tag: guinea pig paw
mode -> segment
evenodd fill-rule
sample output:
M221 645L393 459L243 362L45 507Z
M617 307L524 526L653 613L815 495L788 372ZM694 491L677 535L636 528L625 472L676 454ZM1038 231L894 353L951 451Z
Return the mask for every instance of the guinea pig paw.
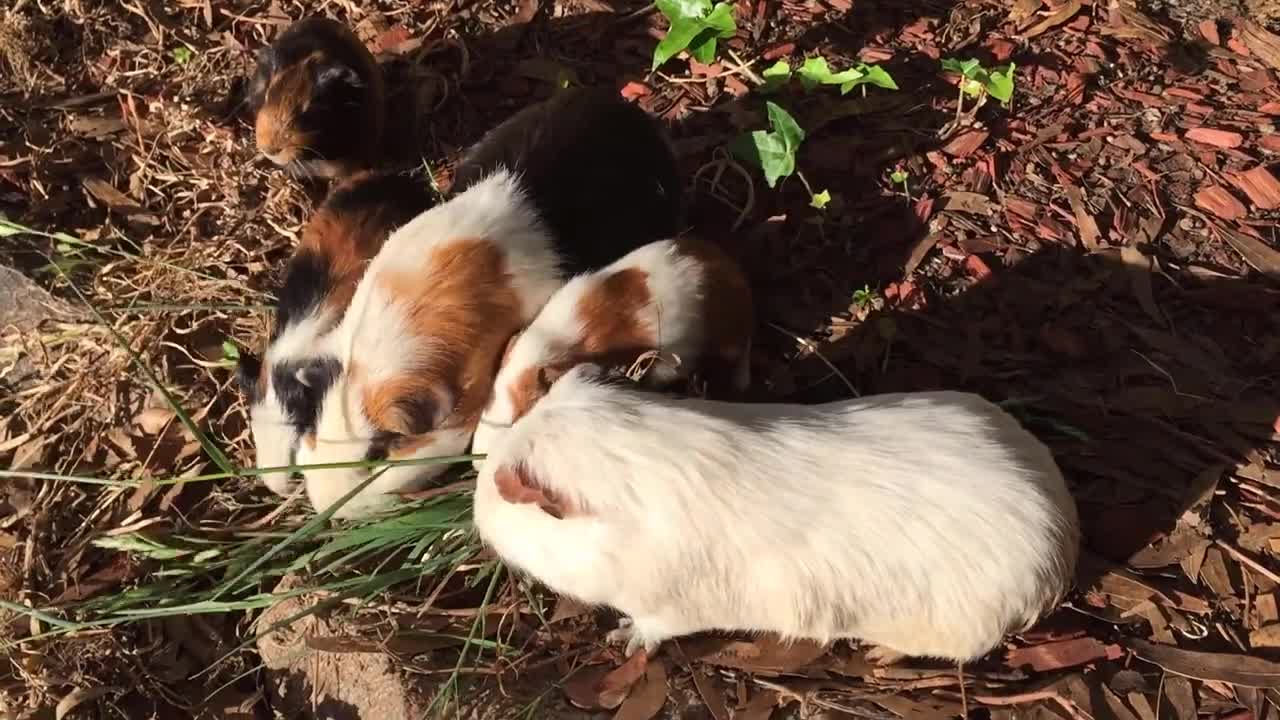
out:
M649 629L638 626L632 618L623 617L619 621L619 627L606 635L606 641L611 644L626 644L624 655L629 658L642 649L648 655L652 656L666 637Z
M866 661L882 667L893 665L905 658L903 654L883 646L874 646L865 653L864 658Z

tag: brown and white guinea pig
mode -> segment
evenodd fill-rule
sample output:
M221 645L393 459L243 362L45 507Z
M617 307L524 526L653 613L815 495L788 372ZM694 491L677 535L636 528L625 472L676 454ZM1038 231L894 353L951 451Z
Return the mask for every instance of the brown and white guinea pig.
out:
M612 639L628 639L628 652L653 650L665 639L710 630L768 632L822 642L853 637L879 646L878 653L965 661L980 657L1057 605L1071 585L1080 542L1076 506L1048 449L1000 408L976 395L957 392L890 394L819 405L739 404L667 396L600 381L600 368L583 364L560 377L545 397L492 448L477 479L473 519L482 538L506 561L566 596L619 609L631 619Z
M373 167L381 146L385 121L385 90L379 67L370 52L348 27L324 17L309 17L290 25L272 45L259 52L255 73L248 90L248 102L254 117L257 148L272 162L297 174L330 178Z
M648 242L677 235L682 230L683 188L677 164L668 138L655 120L612 90L602 88L576 88L563 91L545 101L525 108L485 135L462 159L453 177L452 192L459 192L484 179L494 167L504 167L518 174L525 192L564 255L564 271L573 274L598 268Z
M338 182L304 228L298 248L289 261L277 302L275 322L268 346L261 356L242 352L238 367L238 380L249 404L250 424L259 468L290 466L303 435L314 430L317 401L339 368L338 359L322 351L321 340L341 319L369 262L393 231L433 205L434 199L426 178L408 174L360 173ZM295 480L286 472L263 474L264 483L276 494L287 496L295 490Z
M532 320L555 291L575 272L598 268L649 242L672 236L679 222L681 188L672 151L656 122L609 92L567 91L532 113L521 112L485 137L459 166L456 195L397 231L371 263L341 324L325 343L339 361L337 376L320 399L315 433L303 440L297 456L300 464L327 464L383 458L420 459L464 453L488 398L504 344ZM390 504L392 493L417 488L443 470L442 464L386 467L335 515L352 518ZM305 472L308 495L319 512L368 481L370 470L357 468Z
M751 288L739 267L715 245L689 236L644 245L600 270L575 277L553 295L531 324L508 343L490 400L474 433L472 452L485 454L504 430L527 413L560 374L581 363L628 366L649 350L675 356L657 360L641 379L646 385L659 388L699 371L718 394L720 390L745 391L750 381L750 346L754 323Z

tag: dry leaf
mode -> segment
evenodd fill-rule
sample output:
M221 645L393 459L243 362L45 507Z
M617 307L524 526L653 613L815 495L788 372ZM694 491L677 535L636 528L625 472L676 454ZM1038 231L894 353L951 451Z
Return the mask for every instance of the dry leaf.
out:
M554 624L561 621L581 616L590 612L590 607L579 602L571 597L563 596L558 596L555 608L548 622L550 624Z
M701 658L705 663L726 667L731 667L754 672L771 672L775 673L790 672L808 665L825 653L826 646L807 640L798 640L792 643L785 643L773 634L765 634L751 642L741 641L729 643L719 651Z
M86 702L90 702L105 695L114 689L100 686L91 688L77 688L62 698L56 705L54 713L55 720L62 720L70 714L78 707Z
M1237 35L1249 51L1274 69L1280 70L1280 37L1270 32L1258 23L1252 20L1242 20L1236 27Z
M1280 648L1280 624L1271 624L1252 631L1249 636L1250 645L1254 648Z
M1153 293L1151 280L1152 260L1132 246L1123 246L1120 252L1122 261L1127 269L1131 282L1132 290L1144 312L1159 326L1164 327L1166 323L1163 316L1155 302Z
M1068 186L1065 190L1066 195L1073 212L1081 239L1086 249L1092 252L1100 249L1100 232L1095 220L1088 210L1083 190L1075 186Z
M985 215L989 215L993 208L989 198L982 194L962 191L953 191L942 194L937 211L950 210Z
M141 210L141 205L131 198L122 193L109 183L99 178L86 178L81 181L85 189L95 198L111 209L121 211Z
M748 702L745 707L735 712L733 720L768 720L778 704L778 693L773 690L758 690Z
M577 707L589 710L610 709L619 707L627 697L634 685L646 674L648 661L646 652L638 652L615 669L611 669L605 664L584 669L573 676L564 686L565 693L570 702Z
M642 678L635 684L626 700L614 716L613 720L649 720L657 715L665 704L667 699L667 675L664 662L659 659L649 663Z
M1227 229L1222 234L1227 241L1246 261L1251 266L1273 281L1280 282L1280 253L1253 237Z
M1280 687L1280 663L1242 654L1199 652L1155 644L1136 638L1125 641L1125 645L1140 658L1175 674L1194 679L1217 681L1235 685L1273 688Z
M1197 720L1197 708L1194 693L1190 682L1186 678L1170 677L1163 681L1163 694L1158 710L1158 717L1174 720Z
M723 694L715 684L710 676L705 672L699 669L695 669L692 674L696 688L706 707L715 720L731 720L731 715Z
M1014 668L1029 666L1036 671L1054 670L1082 665L1102 658L1115 659L1124 655L1119 645L1107 645L1093 638L1083 637L1010 650L1006 654L1006 664Z
M1139 720L1136 714L1127 707L1118 695L1105 685L1101 685L1100 690L1104 702L1116 720Z
M1080 0L1068 0L1057 9L1051 13L1041 21L1022 33L1019 37L1023 39L1029 39L1037 36L1048 30L1063 24L1070 20L1082 7Z
M133 422L147 435L158 435L176 416L175 411L169 407L152 407L144 410L133 418Z
M1206 554L1205 561L1200 574L1200 578L1219 598L1230 598L1235 597L1235 592L1225 560L1225 554L1217 547L1210 547Z

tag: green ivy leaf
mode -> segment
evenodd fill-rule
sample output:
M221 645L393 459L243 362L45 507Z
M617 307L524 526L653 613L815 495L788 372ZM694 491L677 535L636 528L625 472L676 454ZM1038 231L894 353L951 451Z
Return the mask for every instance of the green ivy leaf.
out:
M909 178L909 174L905 171L901 170L894 170L890 177L892 183L899 184L904 183Z
M948 58L941 61L943 69L961 74L963 76L972 80L977 79L976 75L981 69L981 63L976 59L971 59L963 61L952 58Z
M829 191L824 189L824 190L811 196L811 200L810 205L815 208L823 211L831 201L831 195Z
M717 39L731 37L737 32L732 5L723 2L712 5L711 0L657 0L656 4L659 10L671 23L667 33L655 48L652 69L656 69L683 50L688 50L698 62L709 63L714 59Z
M808 91L813 89L819 85L826 84L841 85L847 83L856 83L862 76L862 72L855 67L838 73L833 73L824 57L815 57L807 59L799 69L798 74L804 87Z
M760 167L765 175L766 182L771 188L776 187L778 180L794 173L796 154L805 136L804 132L789 113L772 102L765 102L771 127L770 131L756 131L738 138L731 144L730 149L733 154Z
M878 65L874 65L860 64L857 68L863 76L860 82L891 90L898 90L896 83L889 73ZM841 92L847 92L843 87Z
M761 76L764 82L759 91L765 93L770 93L775 92L786 84L790 79L792 75L792 70L789 64L786 60L778 60L774 65L762 71Z
M986 92L1004 104L1008 103L1012 96L1014 88L1014 76L1016 67L1013 62L1004 68L991 71L985 86Z

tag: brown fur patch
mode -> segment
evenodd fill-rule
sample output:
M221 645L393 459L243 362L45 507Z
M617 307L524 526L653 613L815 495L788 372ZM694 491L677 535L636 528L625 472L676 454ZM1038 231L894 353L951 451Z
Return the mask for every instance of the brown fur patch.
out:
M554 381L574 366L583 362L596 362L604 364L630 363L640 354L654 348L657 339L641 326L639 312L653 300L648 285L648 272L630 267L611 274L600 279L580 297L575 311L584 331L576 344L559 352L555 359L543 365L525 369L508 389L513 409L513 422L523 417L549 390Z
M494 482L501 498L508 503L517 504L535 504L549 515L557 519L563 519L573 514L573 510L565 499L543 486L523 465L501 467L494 473Z
M401 299L405 319L415 338L429 339L435 349L394 378L365 387L361 398L366 416L377 427L393 431L406 407L433 408L442 421L434 429L473 429L487 403L502 346L521 326L521 304L506 268L505 253L497 245L482 238L462 238L433 249L422 267L400 272L387 272L376 278L383 291ZM451 407L438 406L447 399Z
M369 203L340 211L327 204L322 205L304 228L297 252L299 255L310 252L328 259L331 284L322 302L334 324L338 322L350 303L356 288L370 261L402 221L401 212L382 203ZM336 185L330 193L331 197L370 177L372 173L359 173Z
M746 362L755 325L754 302L750 286L739 265L722 250L709 242L685 235L675 241L680 253L698 260L704 271L703 306L700 313L706 332L703 356L698 370L707 376L708 384L716 391L741 390L746 388L729 388L739 363Z

